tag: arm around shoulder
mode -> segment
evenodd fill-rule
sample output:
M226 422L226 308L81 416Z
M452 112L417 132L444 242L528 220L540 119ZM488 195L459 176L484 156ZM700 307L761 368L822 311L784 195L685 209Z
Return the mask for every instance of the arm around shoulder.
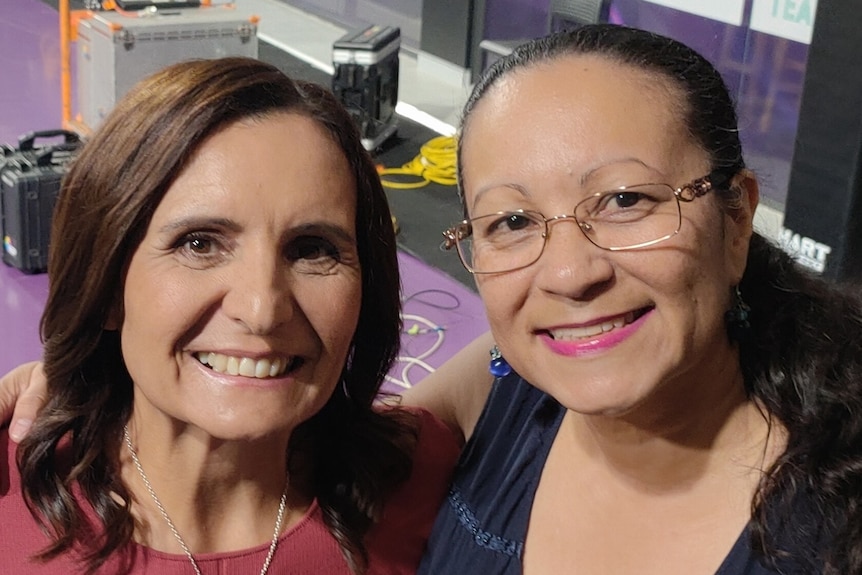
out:
M8 421L11 415L10 438L17 443L26 435L38 412L47 400L47 382L43 371L41 362L29 362L15 368L0 378L0 422L4 423Z
M493 383L493 376L488 372L489 351L494 344L492 335L488 331L470 343L417 385L401 394L403 405L419 407L428 410L448 425L466 442L470 437L481 413Z

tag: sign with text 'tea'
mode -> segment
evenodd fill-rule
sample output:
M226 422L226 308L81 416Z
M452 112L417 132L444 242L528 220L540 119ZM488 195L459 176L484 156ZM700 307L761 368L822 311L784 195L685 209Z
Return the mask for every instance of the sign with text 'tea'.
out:
M750 28L757 31L803 43L810 45L817 6L817 0L754 0L751 13Z

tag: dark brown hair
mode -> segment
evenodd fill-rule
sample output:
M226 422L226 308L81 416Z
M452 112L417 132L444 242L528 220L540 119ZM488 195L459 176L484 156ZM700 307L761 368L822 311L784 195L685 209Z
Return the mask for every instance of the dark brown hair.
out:
M321 507L328 526L354 570L361 572L368 561L362 538L378 515L386 495L409 475L415 432L412 418L399 410L377 413L371 405L397 352L400 330L400 288L394 233L387 201L374 166L348 113L326 88L290 79L276 68L253 59L229 58L179 63L142 81L119 103L80 154L64 180L54 218L49 263L50 291L41 324L49 400L18 452L25 497L33 515L54 539L41 556L46 559L82 547L82 559L91 571L129 542L135 528L129 510L130 495L120 479L117 459L123 427L132 409L132 382L124 366L117 332L105 330L112 308L120 303L126 265L145 232L156 207L202 141L237 120L284 112L303 114L323 126L347 157L356 185L356 233L362 272L362 298L359 318L341 383L324 408L295 431L290 442L290 464L311 463L310 486ZM102 525L88 525L84 511L71 493L75 483ZM64 465L58 465L58 451L63 454ZM118 503L112 492L127 503Z
M786 450L766 473L753 501L750 528L753 548L778 572L843 574L862 573L862 307L859 286L836 286L802 271L789 256L756 232L751 239L745 271L739 287L751 310L749 335L740 345L740 361L747 393L765 409L768 421L778 420L788 433ZM720 73L704 57L678 41L651 32L620 26L602 24L587 26L528 42L497 62L478 80L465 106L461 126L461 141L468 137L471 113L492 87L507 74L565 56L597 55L651 74L678 90L681 119L694 140L709 156L713 170L731 174L745 168L734 105ZM715 190L725 210L732 210L738 201L738 191L727 187Z

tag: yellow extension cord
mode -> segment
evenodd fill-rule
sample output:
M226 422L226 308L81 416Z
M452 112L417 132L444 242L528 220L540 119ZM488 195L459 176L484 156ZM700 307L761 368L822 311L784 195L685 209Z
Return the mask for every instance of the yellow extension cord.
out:
M408 163L399 168L382 168L378 170L380 175L383 186L393 189L414 189L423 187L432 182L442 185L455 186L457 181L456 158L456 140L454 136L439 136L428 141L420 147L420 153ZM390 179L385 176L409 176L405 179L401 178Z

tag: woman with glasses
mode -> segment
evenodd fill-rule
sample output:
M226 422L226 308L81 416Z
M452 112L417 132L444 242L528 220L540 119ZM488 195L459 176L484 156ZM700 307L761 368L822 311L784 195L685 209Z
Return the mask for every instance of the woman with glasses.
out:
M493 66L476 85L463 115L459 154L460 183L466 219L446 232L446 242L474 275L491 323L491 336L478 340L404 397L405 403L424 405L462 431L466 443L447 500L441 507L420 574L642 573L733 574L862 573L862 314L856 297L804 274L781 252L752 230L752 217L759 197L756 177L744 164L733 105L719 74L706 60L678 42L642 31L600 24L530 42ZM7 380L5 391L27 386L28 369Z
M759 184L744 163L733 105L720 75L704 58L674 40L620 26L591 26L525 44L494 65L477 83L463 113L459 152L459 178L466 219L445 233L447 247L454 248L475 279L487 311L494 340L489 376L480 376L475 349L459 360L461 378L450 377L451 386L418 385L409 400L430 405L466 430L467 441L446 502L441 509L419 573L738 574L795 573L862 573L862 313L857 298L805 275L752 229Z

